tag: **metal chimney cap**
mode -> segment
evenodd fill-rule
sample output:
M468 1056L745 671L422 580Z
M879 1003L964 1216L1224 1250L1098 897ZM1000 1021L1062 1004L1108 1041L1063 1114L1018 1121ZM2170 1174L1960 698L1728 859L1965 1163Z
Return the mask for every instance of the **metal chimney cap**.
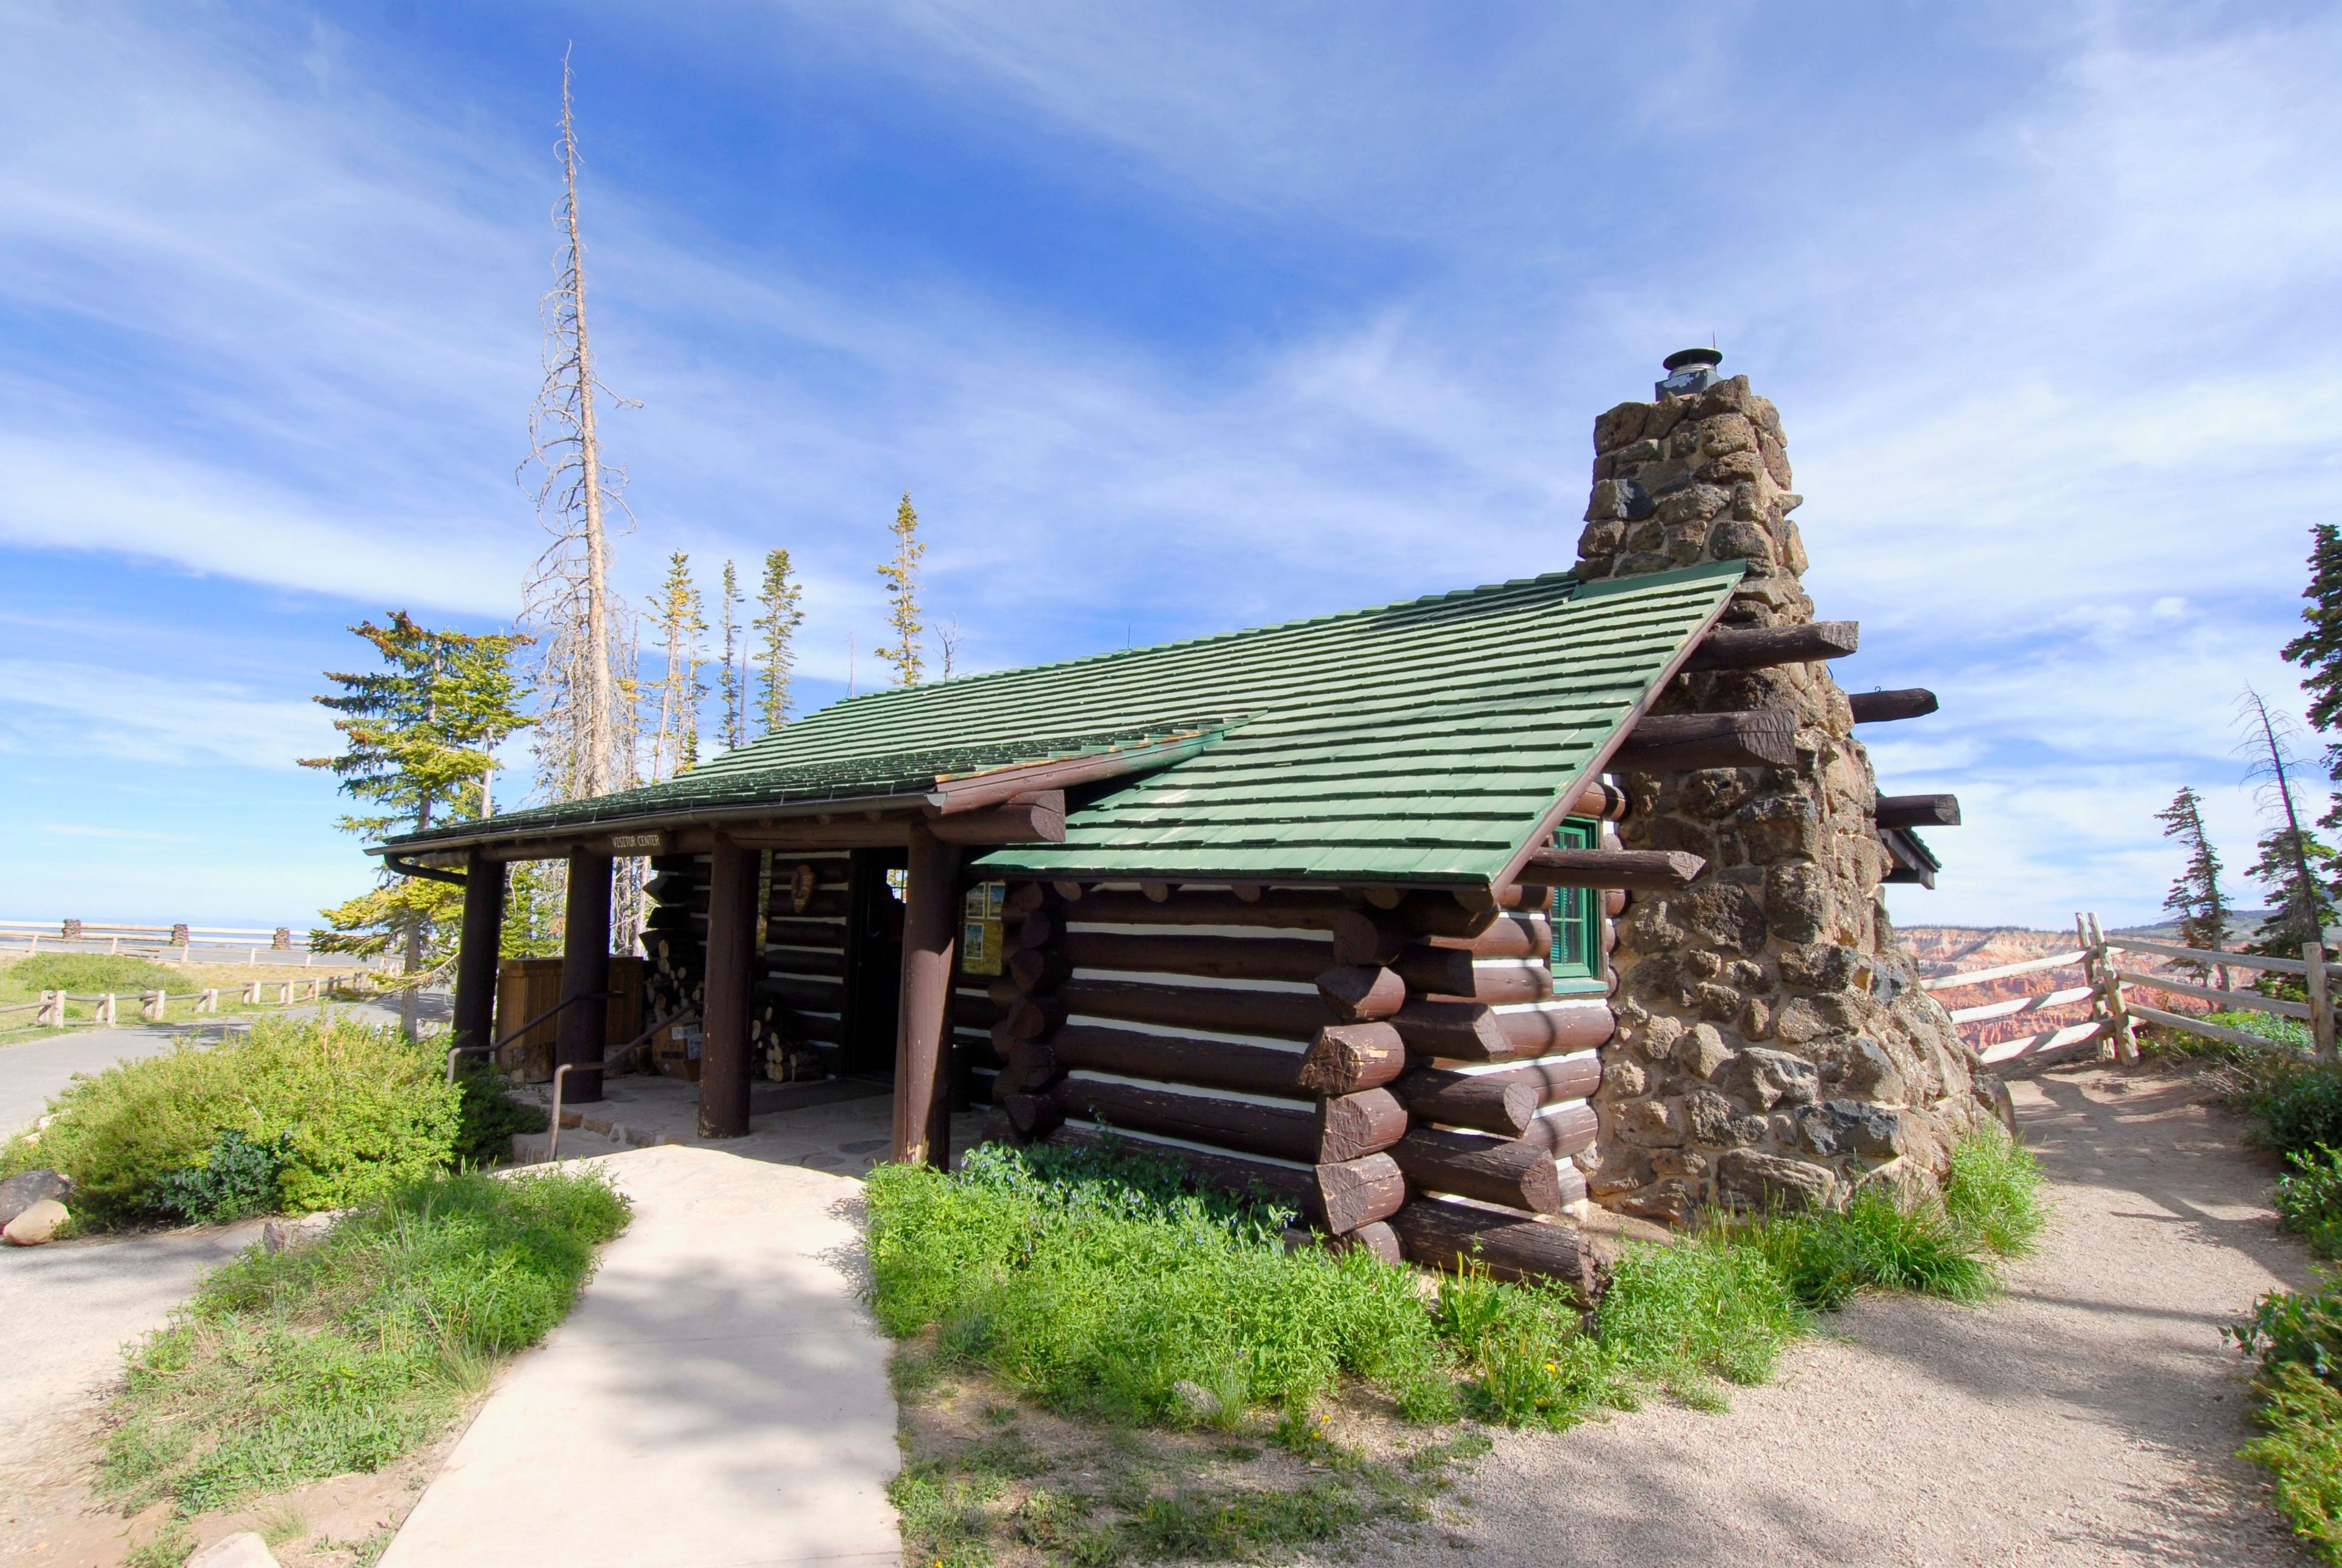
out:
M1712 348L1691 348L1672 353L1663 360L1663 368L1671 373L1688 366L1715 366L1720 364L1723 357L1718 350Z

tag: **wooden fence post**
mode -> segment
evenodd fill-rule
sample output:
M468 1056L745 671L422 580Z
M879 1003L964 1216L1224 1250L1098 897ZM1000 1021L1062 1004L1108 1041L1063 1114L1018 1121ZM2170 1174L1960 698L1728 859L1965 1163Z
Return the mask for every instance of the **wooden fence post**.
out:
M2122 982L2116 970L2096 914L2088 916L2088 931L2105 994L2116 1055L2124 1064L2136 1064L2139 1059L2135 1030L2126 1004Z
M36 1014L36 1025L61 1028L65 1027L65 993L62 991L45 991L41 994L41 1009Z
M2332 1060L2336 1047L2336 1023L2326 968L2324 946L2320 941L2311 941L2303 944L2306 988L2312 1014L2311 1026L2316 1056L2322 1060Z
M107 1026L113 1026L117 1023L115 994L104 993L97 1007L96 1021Z

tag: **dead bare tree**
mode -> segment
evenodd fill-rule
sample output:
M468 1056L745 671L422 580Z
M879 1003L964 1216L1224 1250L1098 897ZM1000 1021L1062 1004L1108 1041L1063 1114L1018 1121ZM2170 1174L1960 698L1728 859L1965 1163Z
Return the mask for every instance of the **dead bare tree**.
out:
M541 471L535 499L542 524L554 537L525 584L525 617L539 630L542 662L538 684L545 703L537 731L541 784L554 801L600 794L632 784L632 756L619 743L614 651L628 641L626 607L610 591L609 518L614 514L632 523L623 497L625 472L605 462L597 420L597 398L638 407L609 392L595 372L586 305L587 279L577 196L578 150L575 133L570 62L565 54L559 146L565 186L552 215L562 240L554 285L540 303L545 329L544 380L530 417L531 465Z
M630 532L634 521L624 499L625 470L605 461L596 405L640 406L609 391L596 373L586 307L587 279L578 201L579 155L575 129L570 58L565 52L559 143L565 185L551 215L561 239L553 287L542 298L544 380L529 417L530 454L520 472L539 471L534 499L541 523L553 538L524 582L524 622L538 634L540 707L535 736L539 790L552 802L572 800L628 788L639 782L635 716L634 627L626 604L610 589L610 521L622 520L617 532ZM613 900L612 935L619 952L630 951L641 922L642 866L622 863Z

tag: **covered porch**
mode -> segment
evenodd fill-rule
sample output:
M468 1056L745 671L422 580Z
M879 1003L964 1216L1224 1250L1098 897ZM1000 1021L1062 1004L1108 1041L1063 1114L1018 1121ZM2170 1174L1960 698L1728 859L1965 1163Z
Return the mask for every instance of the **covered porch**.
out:
M837 1168L880 1151L886 1159L948 1165L953 1149L953 1032L966 857L990 846L1064 842L1068 793L1193 756L1210 736L1154 734L1027 743L1009 761L976 754L884 759L889 777L806 779L799 769L726 778L722 759L702 771L644 790L438 829L378 848L391 870L459 884L465 890L451 1025L458 1045L483 1048L523 1021L496 1018L497 975L511 864L557 858L567 874L553 1057L565 1118L658 1130L651 1141L746 1140L761 1122L825 1106L824 1126L884 1119L883 1132L861 1128ZM609 1016L614 873L623 859L692 867L691 904L677 906L699 962L696 1004L645 1022L697 1027L697 1084L653 1080L616 1092L634 1103L624 1119L595 1114L613 1095ZM791 1026L821 1047L831 1074L824 1083L766 1083L760 1066L755 1010L776 993L795 1007ZM795 954L782 967L801 973L770 975L771 954ZM963 1000L962 1011L986 1007L979 990Z

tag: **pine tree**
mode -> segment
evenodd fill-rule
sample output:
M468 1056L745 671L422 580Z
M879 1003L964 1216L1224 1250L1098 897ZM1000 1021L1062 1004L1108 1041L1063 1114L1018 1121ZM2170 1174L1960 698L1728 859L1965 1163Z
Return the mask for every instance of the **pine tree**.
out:
M894 666L896 684L906 686L917 684L924 668L919 646L924 630L917 596L917 574L925 546L916 536L919 522L907 492L903 495L891 531L897 540L894 560L876 569L886 584L886 591L893 600L888 619L896 642L875 650L876 655Z
M752 628L762 634L751 660L762 675L763 688L757 708L766 734L777 731L787 723L792 708L791 682L795 661L793 638L804 617L799 607L802 588L794 576L787 550L777 548L767 553L758 603L764 613L753 621Z
M2181 874L2167 893L2163 909L2180 917L2178 944L2201 951L2225 951L2229 939L2227 906L2218 883L2222 865L2207 837L2201 816L2201 799L2191 787L2183 786L2157 818L2165 824L2164 836L2177 839L2188 854ZM2181 964L2202 976L2209 976L2210 965Z
M2302 613L2308 628L2282 649L2284 658L2305 670L2302 685L2311 699L2307 715L2312 727L2328 739L2324 760L2330 780L2342 784L2342 526L2322 523L2312 527L2312 549L2308 560L2309 582L2302 595L2308 602ZM2336 795L2319 819L2320 826L2342 830L2342 794ZM2342 886L2330 886L2328 895L2342 898Z
M340 715L332 722L345 741L337 756L298 759L300 765L333 772L345 794L376 809L339 818L341 829L369 840L482 815L495 744L533 722L518 709L526 694L512 671L513 654L532 640L518 634L475 634L426 630L400 610L383 626L365 621L349 629L374 647L385 668L375 674L325 673L342 691L315 699ZM321 913L328 926L315 939L318 949L376 955L402 938L408 985L402 994L402 1021L410 1035L415 1029L415 990L426 970L447 961L461 910L461 890L447 884L384 871L378 889Z
M2297 957L2304 944L2319 940L2331 911L2325 881L2333 874L2336 854L2304 826L2296 795L2295 775L2301 766L2291 753L2287 726L2270 712L2265 700L2248 686L2238 709L2248 733L2245 744L2255 759L2249 773L2262 781L2262 803L2277 818L2276 825L2257 842L2257 858L2247 873L2268 891L2276 907L2262 927L2253 951L2269 956Z
M657 714L652 745L652 776L655 781L689 770L697 762L699 715L706 691L699 672L704 654L701 639L706 630L701 595L690 574L686 554L679 550L671 554L669 570L661 586L654 618L663 633L666 666L658 684Z
M736 612L742 602L735 563L727 558L723 566L721 579L723 653L724 667L719 684L719 699L722 708L718 738L724 750L736 750L746 744L746 695L747 683L742 663L742 652Z

